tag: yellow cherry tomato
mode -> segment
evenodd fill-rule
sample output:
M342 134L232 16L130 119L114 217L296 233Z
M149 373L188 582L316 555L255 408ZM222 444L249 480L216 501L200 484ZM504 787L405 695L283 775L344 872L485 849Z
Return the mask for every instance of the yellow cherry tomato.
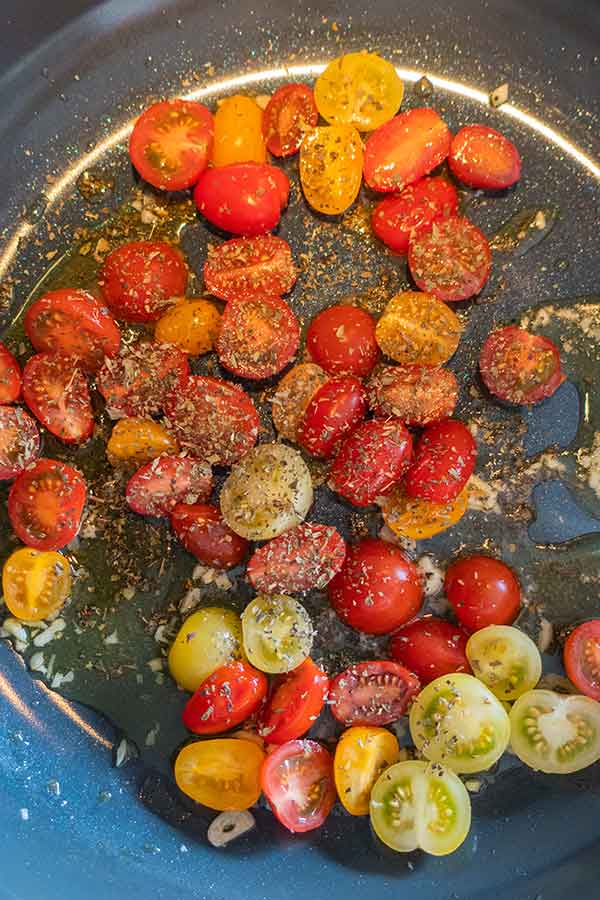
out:
M256 803L261 793L260 774L265 754L259 746L247 740L225 739L214 739L195 742L184 747L177 757L174 768L176 783L183 792L197 802L217 811L238 811L247 809Z
M188 301L183 300L170 308L156 323L155 334L155 339L160 342L173 344L183 351L191 355L200 355L208 352L213 349L219 331L221 315L213 304L202 299Z
M222 101L218 106L214 119L214 138L212 160L213 165L219 167L234 163L247 162L265 163L267 158L262 126L263 110L251 97L236 95Z
M406 291L395 296L390 300L376 326L376 340L384 354L398 362L408 364L414 363L432 366L442 365L453 355L457 348L463 330L463 326L457 316L447 305L430 294L413 291Z
M69 595L72 582L69 561L58 552L40 551L26 546L13 552L4 565L2 575L2 584L5 603L13 616L26 621L37 621L45 619L61 607Z
M107 457L113 466L122 463L133 463L139 466L163 454L173 455L179 453L179 447L175 440L163 426L153 420L140 417L133 417L120 419L114 427L106 448Z
M376 54L363 51L347 54L331 62L316 81L314 93L319 113L332 125L352 125L360 131L372 131L393 117L401 105L404 90L403 84L393 65Z
M413 540L427 539L450 528L458 522L466 512L468 504L468 487L464 488L457 498L445 504L439 504L426 500L408 497L399 484L381 500L381 508L385 523L396 535Z
M218 607L208 607L197 611L188 617L181 627L171 646L168 658L169 669L174 680L184 689L193 692L218 668L234 659L243 658L241 621L238 615L231 610Z
M355 128L346 125L318 127L307 133L300 148L300 178L305 197L310 206L318 212L334 215L344 212L355 200L361 186L363 161L363 148L360 136Z
M334 761L334 773L336 788L341 802L350 814L359 816L368 814L371 791L375 783L383 771L399 760L400 753L397 738L385 728L355 726L345 731L337 744Z

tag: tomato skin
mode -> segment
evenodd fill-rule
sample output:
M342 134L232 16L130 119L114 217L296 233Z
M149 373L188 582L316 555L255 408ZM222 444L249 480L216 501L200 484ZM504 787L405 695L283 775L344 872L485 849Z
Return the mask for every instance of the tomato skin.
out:
M271 412L273 421L279 435L293 442L297 442L297 435L309 403L319 388L323 386L328 380L327 374L318 366L312 363L299 363L292 367L279 382L271 402L272 406Z
M340 673L332 680L329 695L329 707L334 717L343 724L348 725L382 726L391 724L405 714L412 699L420 691L420 683L417 676L397 662L385 660L359 662Z
M9 404L14 402L20 397L22 386L22 380L21 371L18 363L14 356L2 342L0 342L0 404Z
M344 441L334 461L329 482L331 488L355 506L363 507L374 503L377 498L387 493L400 478L409 465L412 454L412 437L400 419L376 419L361 423Z
M248 162L265 163L267 158L263 130L263 111L253 98L243 95L235 95L225 98L218 104L214 120L214 138L212 158L212 166L222 167L230 164Z
M339 444L364 418L367 408L366 393L361 383L355 378L348 376L342 376L330 380L317 390L308 404L304 416L297 433L297 442L301 447L314 456L328 458L334 454Z
M337 744L334 759L334 773L339 800L347 811L354 816L368 815L369 803L371 791L380 774L399 759L400 753L398 741L395 735L386 729L372 726L354 726L343 732Z
M126 489L126 499L129 506L137 514L149 516L160 516L169 514L178 503L205 503L209 499L212 489L212 473L209 465L193 458L164 455L156 458L138 469L128 482Z
M257 711L266 695L268 687L268 681L265 675L242 660L234 660L215 670L200 686L186 704L182 716L184 726L190 731L196 734L216 734L230 730L243 722Z
M264 112L263 123L263 132L269 152L276 157L287 157L296 153L299 149L306 131L317 125L319 116L312 89L308 85L297 83L280 86L272 96Z
M300 737L312 727L323 709L329 688L328 676L308 657L299 667L279 677L275 680L271 694L259 714L258 727L259 734L270 744L282 744Z
M519 582L511 568L499 559L482 555L476 555L461 559L451 564L446 572L445 583L445 591L449 601L460 623L470 631L476 631L489 625L511 625L520 611L521 593Z
M361 308L348 305L337 305L325 309L314 318L309 326L306 337L307 348L312 359L328 373L334 375L352 375L358 378L367 377L371 372L379 357L379 348L375 339L375 322L370 314Z
M406 492L408 496L444 504L453 500L460 494L474 471L477 454L476 443L469 429L460 421L453 419L445 419L427 426L416 444L414 458L406 477Z
M242 561L247 552L248 542L230 529L224 521L220 511L217 507L205 504L197 504L177 503L170 513L170 521L174 531L186 550L194 555L200 562L217 569L228 569L236 566Z
M41 353L30 358L23 369L23 398L31 411L44 427L66 444L82 444L91 437L94 427L93 413L87 380L84 375L72 359L56 354Z
M86 496L85 482L81 474L74 468L56 460L40 458L30 467L17 476L11 488L8 498L8 514L15 534L24 544L39 550L60 550L70 542L78 532Z
M423 593L422 581L418 568L395 546L379 539L367 538L348 548L345 562L341 571L330 583L328 588L329 600L340 619L347 625L370 634L385 634L394 630L415 616L420 609Z
M255 551L247 566L247 576L252 585L260 593L291 594L314 589L323 589L342 567L346 551L345 542L334 527L311 523L305 523L287 530Z
M407 255L410 239L415 235L430 230L434 222L450 216L455 216L458 208L458 194L455 187L447 180L439 176L425 177L414 184L406 186L399 194L388 195L376 205L371 217L371 224L375 235L395 253L402 255Z
M581 693L595 700L600 702L600 619L594 619L585 622L576 627L568 637L564 647L563 658L565 667L568 677Z
M127 242L108 254L101 270L98 282L106 303L116 317L127 322L150 322L159 319L175 298L185 295L188 278L188 269L181 251L167 241L148 241Z
M480 292L489 278L491 266L491 251L485 235L466 218L454 216L435 223L430 231L417 235L410 241L408 259L411 276L421 290L432 294L444 302L456 302L469 299Z
M36 424L26 411L19 407L0 406L0 481L13 479L29 466L39 456L40 448L40 435Z
M280 296L289 292L295 283L297 274L289 244L283 238L268 234L251 237L232 238L216 247L209 245L208 256L204 266L204 279L206 290L213 295L225 301L248 299L269 295Z
M427 615L405 625L392 635L389 646L390 654L393 658L416 674L423 685L441 676L457 672L472 672L465 651L469 635L461 626L454 625L446 620Z
M333 759L328 751L319 743L307 739L290 741L281 745L264 759L261 774L261 782L263 791L275 816L291 833L305 833L321 826L333 808L336 798L333 769Z
M481 351L479 364L482 378L489 391L500 399L518 405L537 403L553 395L558 388L567 378L561 368L560 354L557 347L551 340L540 335L532 334L516 326L508 326L491 333L486 340Z
M288 365L297 351L300 339L300 329L298 321L290 307L279 297L265 296L260 298L233 300L228 303L222 317L220 331L216 346L220 364L239 377L255 380L260 380L275 375Z
M186 354L175 346L151 341L144 342L140 341L123 347L120 353L117 357L106 360L97 377L97 386L106 401L107 411L111 418L142 416L148 417L161 412L166 397L171 391L183 389L189 375L189 366Z
M454 411L458 397L458 383L455 375L451 370L438 367L414 365L380 367L373 375L367 386L370 406L377 416L394 416L402 420L406 425L423 427L451 416Z
M194 201L199 211L214 226L230 233L246 236L253 236L265 234L275 228L286 204L289 191L289 180L284 172L271 165L255 163L236 163L208 170L200 178L194 191Z
M511 141L498 131L487 126L474 124L462 127L453 138L448 163L453 175L460 181L475 189L500 190L510 187L519 180L521 172L521 160L517 149Z

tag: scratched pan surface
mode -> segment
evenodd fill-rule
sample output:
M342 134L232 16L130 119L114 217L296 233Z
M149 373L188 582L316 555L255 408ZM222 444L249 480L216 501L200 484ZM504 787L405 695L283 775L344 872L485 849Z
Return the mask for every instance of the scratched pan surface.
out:
M376 2L339 12L334 3L270 5L160 2L56 3L40 11L33 2L4 2L0 91L1 315L7 341L21 352L18 314L31 294L63 281L93 285L99 239L178 231L193 268L199 272L211 236L187 207L172 203L149 224L140 222L138 188L127 165L123 127L151 97L193 93L209 103L236 90L268 93L287 77L280 67L296 66L294 78L313 79L320 63L350 48L376 49L407 73L406 106L432 103L452 125L483 120L506 130L518 143L526 164L518 190L492 198L465 193L461 202L490 237L518 210L544 214L546 228L532 229L516 248L496 251L493 277L478 301L461 309L468 331L452 364L463 385L460 415L477 425L481 448L479 473L488 487L483 510L471 510L458 529L414 550L442 561L462 551L484 548L502 555L520 571L530 605L521 622L535 637L548 619L557 637L568 623L597 613L600 548L600 503L589 478L600 408L594 386L600 336L600 279L597 115L600 111L600 13L596 4L545 2L454 3ZM600 778L596 768L566 779L534 775L511 762L485 778L474 800L474 830L459 852L445 859L390 856L374 845L367 823L335 812L321 832L292 839L261 809L255 833L221 853L204 843L209 814L182 803L169 778L172 753L186 737L178 719L185 697L147 663L162 654L155 635L177 625L180 601L192 584L201 600L243 608L248 592L240 578L228 592L190 580L193 568L185 553L171 546L163 526L121 517L119 489L102 459L102 441L69 453L45 437L45 451L73 461L85 471L99 502L89 513L82 540L70 550L80 570L77 595L65 615L65 635L42 650L46 677L34 680L10 644L0 641L0 833L3 843L0 890L2 898L113 898L137 891L150 898L296 898L319 895L392 898L404 890L417 900L497 898L557 900L579 890L593 897L600 871ZM372 197L362 196L352 213L330 223L308 213L296 186L279 232L289 240L303 271L290 301L303 318L349 294L377 314L386 298L408 284L404 266L373 243L364 222ZM563 343L568 381L553 399L526 415L490 403L476 377L477 350L491 325L521 318ZM306 600L320 629L315 656L333 668L377 652L377 645L335 625L321 595ZM347 537L380 527L375 513L355 516L322 486L318 489L314 518L336 523ZM494 112L484 104L488 91L505 81L510 84L510 104ZM125 735L131 760L117 769L111 763ZM0 520L1 558L12 547L5 517ZM314 726L316 735L327 741L334 731L326 716ZM414 82L429 73L434 95L421 95ZM548 669L559 669L555 641L549 645ZM91 196L86 171L107 189ZM22 652L27 662L38 648L30 643Z

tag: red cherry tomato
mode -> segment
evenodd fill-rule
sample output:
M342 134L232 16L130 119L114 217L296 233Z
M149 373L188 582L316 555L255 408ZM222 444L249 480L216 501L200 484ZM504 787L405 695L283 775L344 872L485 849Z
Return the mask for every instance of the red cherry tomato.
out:
M283 171L267 164L253 163L235 163L221 167L209 169L202 175L194 191L194 201L198 209L212 225L234 234L249 236L265 234L275 228L279 221L282 210L287 203L289 191L289 180Z
M241 237L229 240L216 247L209 246L208 257L204 267L204 279L206 290L213 295L225 301L251 299L267 295L280 296L290 291L296 280L296 270L293 260L290 246L286 241L273 235L260 235L252 238Z
M220 667L205 679L187 703L182 714L184 726L193 733L207 735L224 732L242 723L257 711L265 697L268 687L267 677L244 661L235 660Z
M276 679L269 697L259 714L258 732L269 744L281 744L301 737L312 727L323 709L329 686L329 678L309 657L296 669Z
M412 437L400 419L372 420L361 423L343 443L333 464L329 483L332 489L355 506L363 507L371 504L379 497L387 493L400 478L410 463L412 452Z
M15 477L26 468L38 457L40 449L40 438L38 429L34 420L21 407L0 406L0 480L8 480Z
M336 793L333 771L333 758L323 746L313 740L296 740L282 744L264 760L261 775L262 789L274 814L287 829L294 833L308 832L321 826L329 814L336 800Z
M306 409L303 420L298 429L297 442L301 447L314 456L327 458L333 455L341 442L364 418L367 407L366 393L362 385L356 378L345 376L331 379L316 391Z
M170 519L174 531L186 550L194 555L201 563L219 569L226 569L234 567L240 563L246 554L248 542L230 529L223 519L219 508L210 505L179 503L171 510Z
M477 453L476 444L470 431L462 422L454 419L445 419L427 426L416 445L414 459L407 473L405 488L408 496L443 504L450 502L459 495L474 471Z
M393 658L415 673L424 685L435 679L451 673L471 671L465 652L466 645L469 635L464 629L445 620L432 616L426 616L405 625L392 636L390 643L390 653Z
M298 152L305 132L316 125L319 117L312 89L306 85L293 83L283 86L277 89L270 99L264 113L263 122L263 132L269 152L278 157L286 157Z
M170 394L165 400L164 408L172 430L182 448L214 465L231 465L242 457L244 453L255 445L260 425L258 414L250 397L238 386L215 378L200 376L190 376L184 386Z
M418 569L399 548L382 540L367 538L348 548L345 562L340 573L333 578L328 587L329 599L339 618L346 624L360 631L372 634L385 634L394 630L415 616L420 609L423 593L422 580Z
M458 398L458 382L452 371L443 368L413 364L401 366L385 366L375 372L368 385L369 404L377 416L395 416L408 425L423 427L452 415Z
M76 289L60 289L45 293L27 309L24 320L25 331L37 352L53 352L76 358L81 367L90 372L96 372L104 361L105 356L112 357L118 353L120 344L120 330L106 309L88 292Z
M65 443L79 444L85 442L93 433L94 421L87 379L71 358L55 354L40 353L30 358L23 369L23 397L28 407L39 421L53 434Z
M129 480L126 490L126 500L131 509L138 514L150 516L159 516L168 515L178 503L190 504L205 503L209 499L212 489L212 474L211 467L203 461L189 457L169 456L159 456L140 468Z
M75 469L59 461L42 458L19 474L12 485L8 499L8 512L12 527L19 539L28 546L41 550L61 550L77 535L86 498L86 486L82 475Z
M254 552L247 566L247 575L254 588L260 593L291 594L316 589L322 590L341 568L345 557L346 547L344 540L333 526L305 523L289 530L265 544Z
M369 661L355 664L339 674L332 680L329 695L329 708L336 719L346 725L383 726L388 725L405 715L411 700L419 691L420 687L418 677L395 661Z
M449 158L449 166L454 176L463 183L477 189L498 190L507 188L519 180L521 172L521 160L517 149L513 143L501 133L490 127L478 124L465 126L459 130L452 140Z
M126 243L110 253L106 258L99 277L99 284L106 302L116 317L128 322L146 322L158 320L175 299L185 294L188 278L188 269L182 254L174 245L161 241L139 241Z
M237 376L257 381L275 375L288 365L297 351L300 339L299 321L282 298L265 296L260 298L233 300L228 303L223 313L216 348L220 364Z
M479 362L482 379L490 392L501 399L514 404L533 404L553 395L566 378L561 369L561 362L558 348L551 340L540 335L534 335L516 326L509 326L493 332L488 337L483 346Z
M403 255L408 252L410 239L416 235L430 230L434 222L457 214L458 205L458 194L455 187L445 179L437 176L424 178L412 185L408 186L398 194L387 196L375 207L371 219L372 228L377 237L394 252Z
M592 699L600 701L600 619L596 619L585 622L574 629L569 636L565 644L563 658L566 671L569 678L579 691Z
M410 272L417 286L423 291L432 294L442 301L453 302L469 299L480 292L488 279L491 266L491 251L487 240L481 231L466 218L452 217L435 223L430 231L417 235L410 241L408 257Z
M22 383L21 371L18 363L13 355L1 341L0 344L0 404L7 404L12 403L18 399L21 393Z
M314 318L309 326L306 339L308 351L313 360L327 372L333 375L353 375L359 378L369 376L379 357L379 349L375 337L375 321L369 313L357 307L346 305L337 305L324 310Z
M452 136L448 127L435 110L428 108L419 108L402 113L376 129L367 139L364 157L364 177L368 186L374 190L383 192L400 191L406 186L416 182L443 162L449 154Z
M113 418L142 416L148 417L161 412L166 397L170 392L183 389L189 375L189 365L187 355L175 346L149 341L140 341L123 347L118 357L106 359L97 377L97 387L104 397L109 415Z
M476 555L458 560L449 566L445 579L445 591L449 601L460 623L472 633L489 625L510 625L516 618L520 609L521 593L519 583L513 571L502 561L488 556Z
M157 188L172 191L182 190L193 186L209 163L213 142L213 118L209 110L200 103L178 99L157 102L143 112L136 122L130 137L129 150L132 163L142 178Z

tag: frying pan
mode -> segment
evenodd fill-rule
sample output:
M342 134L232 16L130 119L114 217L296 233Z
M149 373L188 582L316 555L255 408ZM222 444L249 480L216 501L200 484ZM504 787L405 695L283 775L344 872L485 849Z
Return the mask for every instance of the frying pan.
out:
M115 162L122 194L132 186L119 129L153 97L203 91L209 100L236 88L265 92L285 76L281 66L298 66L301 77L313 78L319 64L347 49L376 49L407 71L409 104L419 74L428 73L435 92L433 100L451 122L487 120L512 133L524 153L525 175L518 195L464 198L474 219L491 234L517 207L544 207L558 213L554 231L530 250L497 257L494 280L470 311L468 335L455 364L466 390L475 380L477 350L493 323L507 323L531 307L552 302L558 310L593 304L600 278L597 238L600 204L597 127L600 110L600 6L584 0L541 0L528 4L510 0L435 2L373 0L368 4L302 3L270 4L128 0L106 3L59 0L52 4L5 0L2 9L0 104L2 317L10 323L49 264L56 229L66 242L87 209L74 186L82 170ZM2 838L0 897L75 900L88 895L100 900L138 893L153 900L299 898L328 895L391 898L406 892L415 900L506 898L512 900L562 900L572 894L595 897L600 873L600 778L596 767L569 778L538 776L513 765L486 778L473 800L475 828L459 852L445 859L390 855L375 847L366 823L335 814L320 832L291 838L262 810L255 833L219 853L203 841L209 817L184 805L168 778L168 755L183 736L175 729L180 706L164 720L154 747L135 734L143 754L119 769L110 766L138 701L123 682L107 680L92 694L76 687L59 695L32 678L8 644L0 643L0 834ZM467 547L491 546L519 568L529 595L535 597L558 627L597 613L598 500L568 463L535 488L528 481L524 504L535 516L509 519L482 512L461 540L443 535L432 550L442 560ZM567 362L570 380L551 401L522 418L499 408L501 421L522 426L524 456L535 463L542 451L589 446L599 415L592 389L596 351L560 317L548 324L552 337L570 339L575 354ZM310 295L314 310L356 289L348 260L338 247L339 280ZM298 251L304 238L301 199L297 197L282 232ZM350 518L325 496L317 506L317 516L334 519L347 534ZM487 92L508 81L511 103L494 113L485 106ZM198 229L186 247L197 268L207 242ZM150 702L158 706L174 692L153 685ZM391 279L399 286L406 277L399 264Z

